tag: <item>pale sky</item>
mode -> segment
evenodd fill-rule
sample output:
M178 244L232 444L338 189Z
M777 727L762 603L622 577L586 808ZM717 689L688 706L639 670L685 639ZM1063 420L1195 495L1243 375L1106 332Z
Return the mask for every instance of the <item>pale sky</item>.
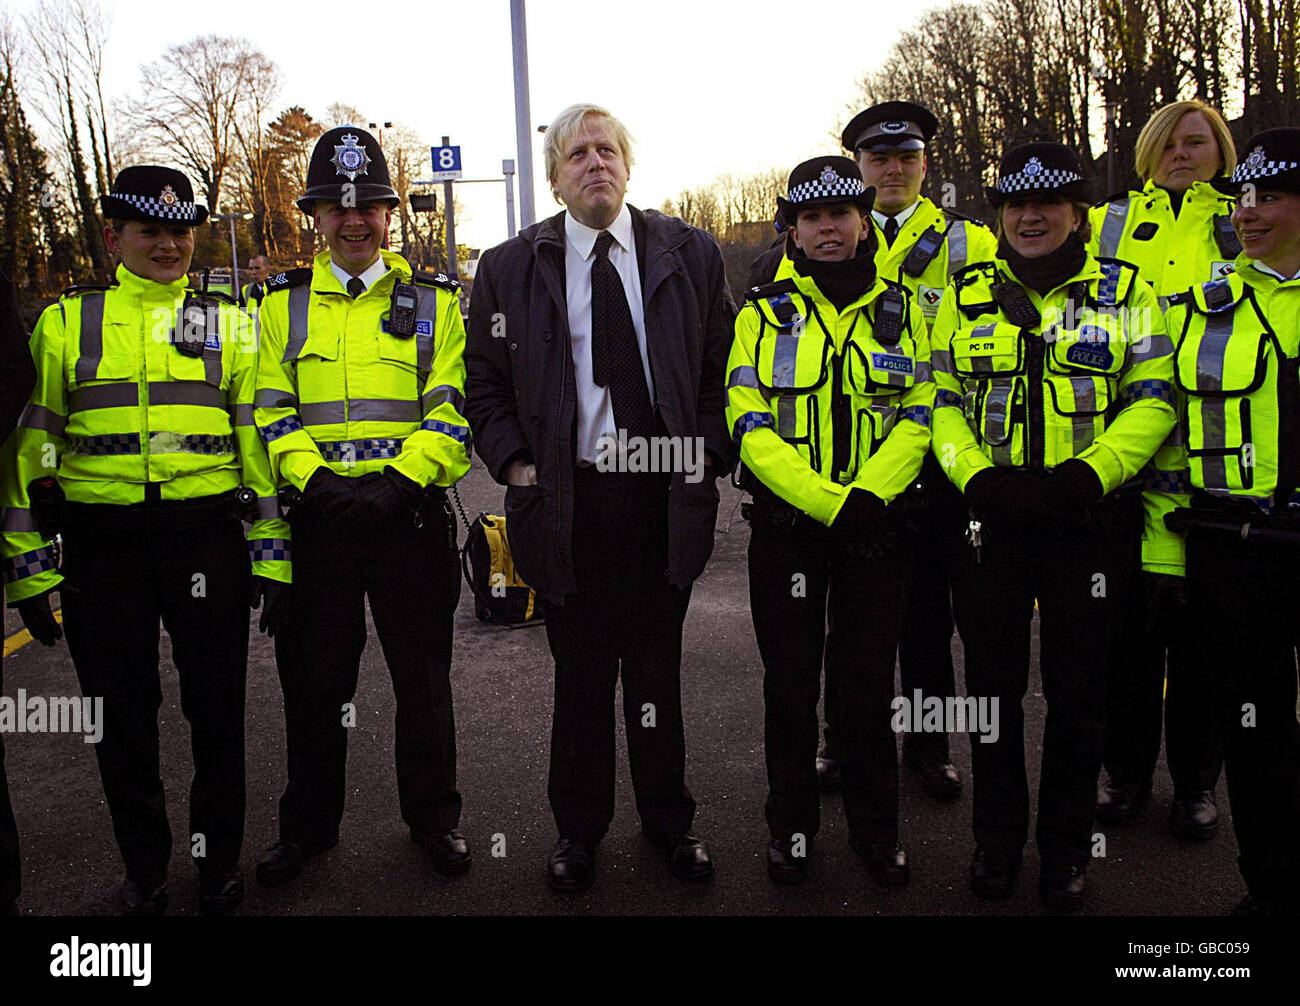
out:
M659 0L636 6L563 0L527 0L531 117L536 127L576 100L603 104L624 121L637 141L627 201L652 209L684 188L707 183L723 172L741 175L838 150L830 135L863 74L881 62L900 33L917 21L924 7L876 0L818 0L810 5L766 0ZM195 0L173 3L108 0L113 25L106 53L106 89L113 98L138 94L139 68L171 46L206 33L247 37L280 67L283 83L275 109L301 104L318 119L332 102L353 105L373 121L405 122L432 145L445 133L463 149L465 178L500 177L502 158L516 158L509 0L410 4L274 0ZM485 248L506 238L504 185L464 185L456 192L467 213L456 223L459 242ZM538 218L558 211L544 179L540 133L532 132ZM3 0L15 16L32 9L35 0Z

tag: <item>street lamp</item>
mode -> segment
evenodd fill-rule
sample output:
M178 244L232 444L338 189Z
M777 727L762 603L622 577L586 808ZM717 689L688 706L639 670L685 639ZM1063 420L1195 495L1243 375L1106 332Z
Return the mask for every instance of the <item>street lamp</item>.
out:
M232 281L233 295L237 301L240 296L240 290L237 260L235 225L235 220L253 220L256 215L250 212L243 213L209 214L209 220L213 222L230 221L230 242L232 254Z

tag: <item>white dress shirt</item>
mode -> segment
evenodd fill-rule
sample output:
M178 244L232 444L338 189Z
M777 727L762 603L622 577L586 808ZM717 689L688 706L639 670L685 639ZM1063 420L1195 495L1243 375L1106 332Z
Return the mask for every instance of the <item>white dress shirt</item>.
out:
M1262 262L1258 260L1253 260L1252 264L1255 269L1276 278L1281 281L1286 282L1300 277L1300 273L1292 277L1285 276L1281 273Z
M388 267L381 254L372 264L357 277L362 280L367 290L386 274ZM340 266L331 257L330 266L332 271L344 289L347 290L349 280L354 277Z
M905 224L915 212L919 204L919 198L905 209L892 216L897 222L900 232ZM874 209L872 209L872 216L883 231L887 220L891 217Z
M601 454L600 441L603 436L616 437L617 431L609 389L595 385L592 375L591 343L592 339L591 313L592 301L591 271L596 240L601 232L584 225L565 212L565 261L566 295L571 349L577 385L577 462L594 465ZM654 402L654 387L649 367L640 276L630 211L625 203L619 214L606 230L613 236L608 256L622 282L631 314L651 401Z

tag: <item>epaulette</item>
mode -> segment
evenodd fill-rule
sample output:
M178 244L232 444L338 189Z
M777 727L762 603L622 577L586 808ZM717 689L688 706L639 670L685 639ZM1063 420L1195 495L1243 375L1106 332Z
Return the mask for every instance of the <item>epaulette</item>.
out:
M421 271L412 271L412 283L421 285L442 287L454 293L460 289L459 283L442 273L433 273Z
M1129 189L1122 190L1107 196L1093 204L1094 209L1105 206L1112 202L1125 198L1131 198L1142 194L1140 190L1134 190Z
M111 284L81 284L69 286L61 292L61 298L73 297L83 295L87 293L107 291L117 286L117 283Z
M982 227L987 227L984 221L958 212L944 207L942 211L946 217L952 220L958 220L967 222Z
M265 292L268 295L276 290L293 288L310 283L312 276L312 270L308 268L295 268L280 273L265 280L263 284Z
M788 278L750 288L746 293L746 299L756 301L767 299L771 297L798 292L798 288L794 281Z

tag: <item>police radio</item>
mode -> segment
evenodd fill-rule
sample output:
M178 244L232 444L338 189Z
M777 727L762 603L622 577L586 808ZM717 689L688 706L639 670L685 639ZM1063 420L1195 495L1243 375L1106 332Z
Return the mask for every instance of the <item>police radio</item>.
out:
M1216 215L1213 219L1215 241L1225 259L1235 259L1242 251L1242 245L1232 224L1230 215Z
M416 326L416 311L418 303L418 291L414 285L406 283L397 283L394 287L390 303L390 313L388 323L388 334L407 339L415 334Z
M917 240L908 254L901 266L902 270L913 278L919 278L926 270L942 246L945 239L945 235L932 226L928 228Z
M194 358L201 357L209 338L217 336L217 332L210 331L209 326L212 321L219 319L219 302L208 296L209 269L203 269L203 288L200 294L187 289L181 312L180 322L173 332L173 344L181 354Z
M888 289L878 298L873 328L873 334L876 341L884 346L894 346L899 343L903 330L903 322L906 300L902 293L895 289Z
M1003 281L992 286L991 290L995 299L1011 323L1021 328L1037 328L1041 322L1041 315L1022 286L1011 281Z

